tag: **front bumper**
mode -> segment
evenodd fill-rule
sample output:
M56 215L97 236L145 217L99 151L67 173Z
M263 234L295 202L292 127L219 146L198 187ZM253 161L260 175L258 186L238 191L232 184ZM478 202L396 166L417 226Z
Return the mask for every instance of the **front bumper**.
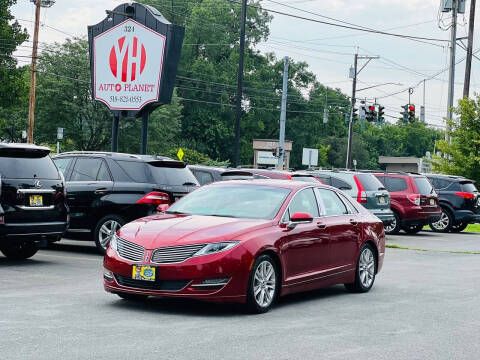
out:
M395 219L393 212L391 209L370 209L370 211L382 221L384 225L388 225L392 223Z
M116 293L128 293L155 296L178 297L190 298L222 302L245 302L249 274L254 257L240 244L231 250L215 254L191 258L181 263L171 264L157 264L147 261L133 262L119 257L116 251L108 247L104 260L104 268L113 273L113 278L104 277L104 288L107 292ZM132 265L148 265L156 268L156 280L152 282L132 279ZM202 281L209 279L229 279L225 285L217 286L201 286Z

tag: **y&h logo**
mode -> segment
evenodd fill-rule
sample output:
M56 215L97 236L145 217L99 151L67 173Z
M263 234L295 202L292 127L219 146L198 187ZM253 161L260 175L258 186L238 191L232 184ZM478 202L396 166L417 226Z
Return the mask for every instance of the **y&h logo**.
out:
M136 36L129 36L125 35L114 42L114 44L111 49L109 57L110 69L114 77L123 82L134 81L139 75L143 73L146 63L146 51L144 46Z

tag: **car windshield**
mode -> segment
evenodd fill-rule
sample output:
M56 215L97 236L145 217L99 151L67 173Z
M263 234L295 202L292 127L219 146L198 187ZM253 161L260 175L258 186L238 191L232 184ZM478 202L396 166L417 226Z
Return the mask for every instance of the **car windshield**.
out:
M0 175L5 178L20 179L59 179L59 174L56 167L50 157L48 155L41 157L18 157L0 156Z
M462 191L467 192L473 193L477 192L477 190L474 184L470 182L463 182L465 183L461 183Z
M365 191L371 191L384 190L385 188L383 184L372 174L356 174L357 177L361 183Z
M415 177L414 180L420 194L425 195L431 194L435 191L434 190L430 182L424 177Z
M259 219L273 219L276 215L290 192L289 189L257 185L228 185L224 186L216 185L203 187L191 193L174 204L168 209L167 213L181 213L197 215L203 215Z
M306 175L292 175L292 180L297 181L307 182L318 183L318 181L315 177Z
M166 162L150 162L149 165L152 175L157 184L166 185L175 185L194 186L198 186L199 184L197 180L191 171L186 166L182 166L176 165L173 161L172 163Z

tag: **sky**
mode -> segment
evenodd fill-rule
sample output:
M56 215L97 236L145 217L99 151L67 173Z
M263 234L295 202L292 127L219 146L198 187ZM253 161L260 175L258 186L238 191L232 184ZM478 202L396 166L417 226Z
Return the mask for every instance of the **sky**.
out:
M288 56L296 61L305 61L321 83L340 90L350 96L352 85L348 75L356 51L360 55L375 55L381 58L372 60L359 74L357 89L379 84L389 84L357 92L357 99L366 98L371 104L375 100L385 107L386 121L396 122L402 110L401 106L408 103L408 88L412 87L411 103L415 104L418 117L423 100L423 79L428 79L449 66L448 42L419 42L396 37L368 33L321 24L276 14L272 19L269 39L257 47L264 52L273 52L280 58ZM443 30L451 23L451 13L440 13L438 0L263 0L261 4L264 8L324 21L334 22L318 15L329 17L362 26L399 34L446 40L450 39L450 30ZM117 0L59 0L50 8L41 10L41 24L39 40L46 43L59 42L70 36L87 36L87 25L96 24L105 17L105 11L125 2ZM426 123L442 128L447 109L448 70L425 82ZM34 5L30 0L17 0L17 4L13 6L12 13L29 32L33 35ZM455 104L462 94L465 66L464 60L455 67ZM472 64L471 86L470 91L471 97L480 87L480 61L474 58ZM458 15L457 39L468 35L469 1L467 0L466 13ZM457 45L457 61L464 58L466 52ZM474 38L474 50L480 48L477 29ZM16 53L27 56L30 50L26 47ZM19 57L20 61L27 62L28 58ZM284 5L292 6L305 11L289 8ZM359 60L359 68L364 64L364 60Z

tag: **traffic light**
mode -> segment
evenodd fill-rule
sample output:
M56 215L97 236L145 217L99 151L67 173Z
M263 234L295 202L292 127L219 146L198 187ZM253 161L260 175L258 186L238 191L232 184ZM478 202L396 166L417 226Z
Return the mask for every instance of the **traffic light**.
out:
M366 120L370 122L374 122L376 119L376 115L375 106L373 105L368 105L367 107L366 116Z
M366 117L366 105L362 102L361 106L360 104L359 113L359 119L362 121L364 121Z
M358 115L357 113L358 109L354 107L352 113L352 122L354 122L358 120Z
M399 119L403 121L403 122L407 122L408 120L408 110L409 106L408 104L401 107L404 109L403 112L400 113L402 116L403 117Z
M408 109L408 121L410 122L414 122L415 120L415 105L411 104L409 104Z
M384 120L384 106L378 105L377 121L380 122L384 122L385 118Z

